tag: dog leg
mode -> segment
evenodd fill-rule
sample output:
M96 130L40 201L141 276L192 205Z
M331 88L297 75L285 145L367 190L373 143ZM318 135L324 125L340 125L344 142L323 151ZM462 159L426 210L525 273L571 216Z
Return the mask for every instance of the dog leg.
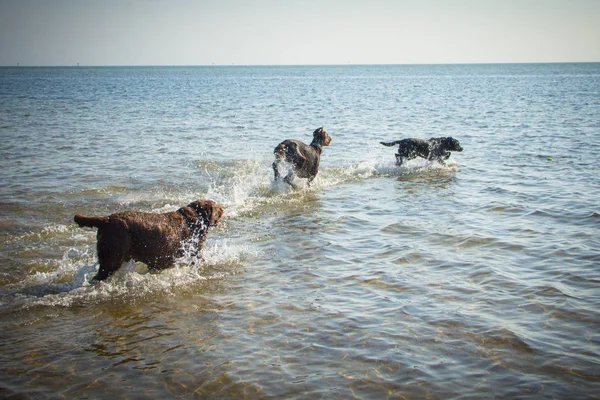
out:
M437 161L442 165L445 166L445 160L448 160L451 154L452 153L446 152L443 153L437 157Z
M294 189L298 189L297 185L296 185L293 183L294 175L293 171L290 171L283 180L284 180L284 182L288 184Z
M147 263L148 271L151 273L157 273L162 270L166 269L172 266L174 261L173 257L164 257L166 258L156 259Z
M403 157L399 154L395 154L396 160L396 164L397 166L401 166L403 162Z
M102 257L99 252L98 256L100 265L97 274L92 278L92 282L105 280L118 270L125 260L116 256L109 254L102 254Z
M124 262L128 260L129 238L126 233L110 232L103 232L101 227L98 233L97 249L99 265L99 270L92 280L93 281L101 281L106 279L119 269Z
M273 171L274 169L274 180L277 181L279 180L280 176L280 174L278 168L279 160L275 160L272 165Z
M109 271L101 266L100 267L97 273L90 281L90 283L92 283L102 281L107 279L112 273L109 273Z

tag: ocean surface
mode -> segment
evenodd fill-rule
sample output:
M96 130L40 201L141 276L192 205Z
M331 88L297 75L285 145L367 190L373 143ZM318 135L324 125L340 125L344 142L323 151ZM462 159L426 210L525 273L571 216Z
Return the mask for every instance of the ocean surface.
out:
M0 399L145 399L149 398L348 399L600 398L600 64L215 67L0 68ZM89 284L97 268L95 230L79 228L72 220L75 213L102 215L125 210L167 213L200 198L211 198L225 206L224 221L209 232L203 255L205 261L183 256L173 268L151 275L141 263L128 262L107 282ZM273 181L273 148L285 138L311 141L313 131L323 125L333 141L323 152L320 173L311 188L299 180L297 190ZM416 158L399 168L393 163L395 150L378 143L411 137L426 139L450 135L459 140L465 151L453 154L445 165Z

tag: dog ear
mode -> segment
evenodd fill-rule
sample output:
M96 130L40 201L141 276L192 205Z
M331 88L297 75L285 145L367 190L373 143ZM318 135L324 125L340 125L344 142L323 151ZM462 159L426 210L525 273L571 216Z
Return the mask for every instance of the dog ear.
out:
M211 201L209 206L210 214L208 217L209 223L212 226L217 226L220 221L224 213L224 211L222 207L216 203Z
M324 146L329 146L331 139L327 134L327 132L325 131L323 126L314 131L313 136L313 140L317 140Z

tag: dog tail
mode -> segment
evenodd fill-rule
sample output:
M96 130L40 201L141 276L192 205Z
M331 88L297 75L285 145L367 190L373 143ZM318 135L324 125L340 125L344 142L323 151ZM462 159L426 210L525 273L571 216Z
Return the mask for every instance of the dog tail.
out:
M89 217L78 214L74 215L74 221L81 227L90 227L90 228L94 227L99 228L107 224L110 218L106 217Z
M400 140L396 140L398 141L388 142L380 142L382 145L387 146L389 147L394 146L400 143L402 141Z

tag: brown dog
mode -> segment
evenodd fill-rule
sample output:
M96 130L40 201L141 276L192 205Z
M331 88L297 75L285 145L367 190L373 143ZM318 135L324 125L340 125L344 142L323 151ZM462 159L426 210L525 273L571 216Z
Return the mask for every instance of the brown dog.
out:
M78 214L74 216L74 221L81 227L98 227L97 240L97 253L100 266L98 272L93 280L103 281L120 268L123 263L132 259L145 263L150 271L160 270L171 266L176 258L184 255L184 245L188 242L193 244L193 255L197 255L201 250L209 227L217 225L222 217L223 213L222 207L210 200L197 200L176 211L159 214L131 211L119 212L103 217L88 217Z
M289 139L282 142L274 149L276 159L272 165L274 172L274 178L277 182L280 176L278 168L279 162L284 161L288 162L292 164L292 170L282 179L291 186L296 187L292 182L295 174L299 177L308 179L308 186L313 181L318 173L319 164L323 146L329 146L331 139L322 127L317 129L313 133L313 140L309 146L298 140Z

